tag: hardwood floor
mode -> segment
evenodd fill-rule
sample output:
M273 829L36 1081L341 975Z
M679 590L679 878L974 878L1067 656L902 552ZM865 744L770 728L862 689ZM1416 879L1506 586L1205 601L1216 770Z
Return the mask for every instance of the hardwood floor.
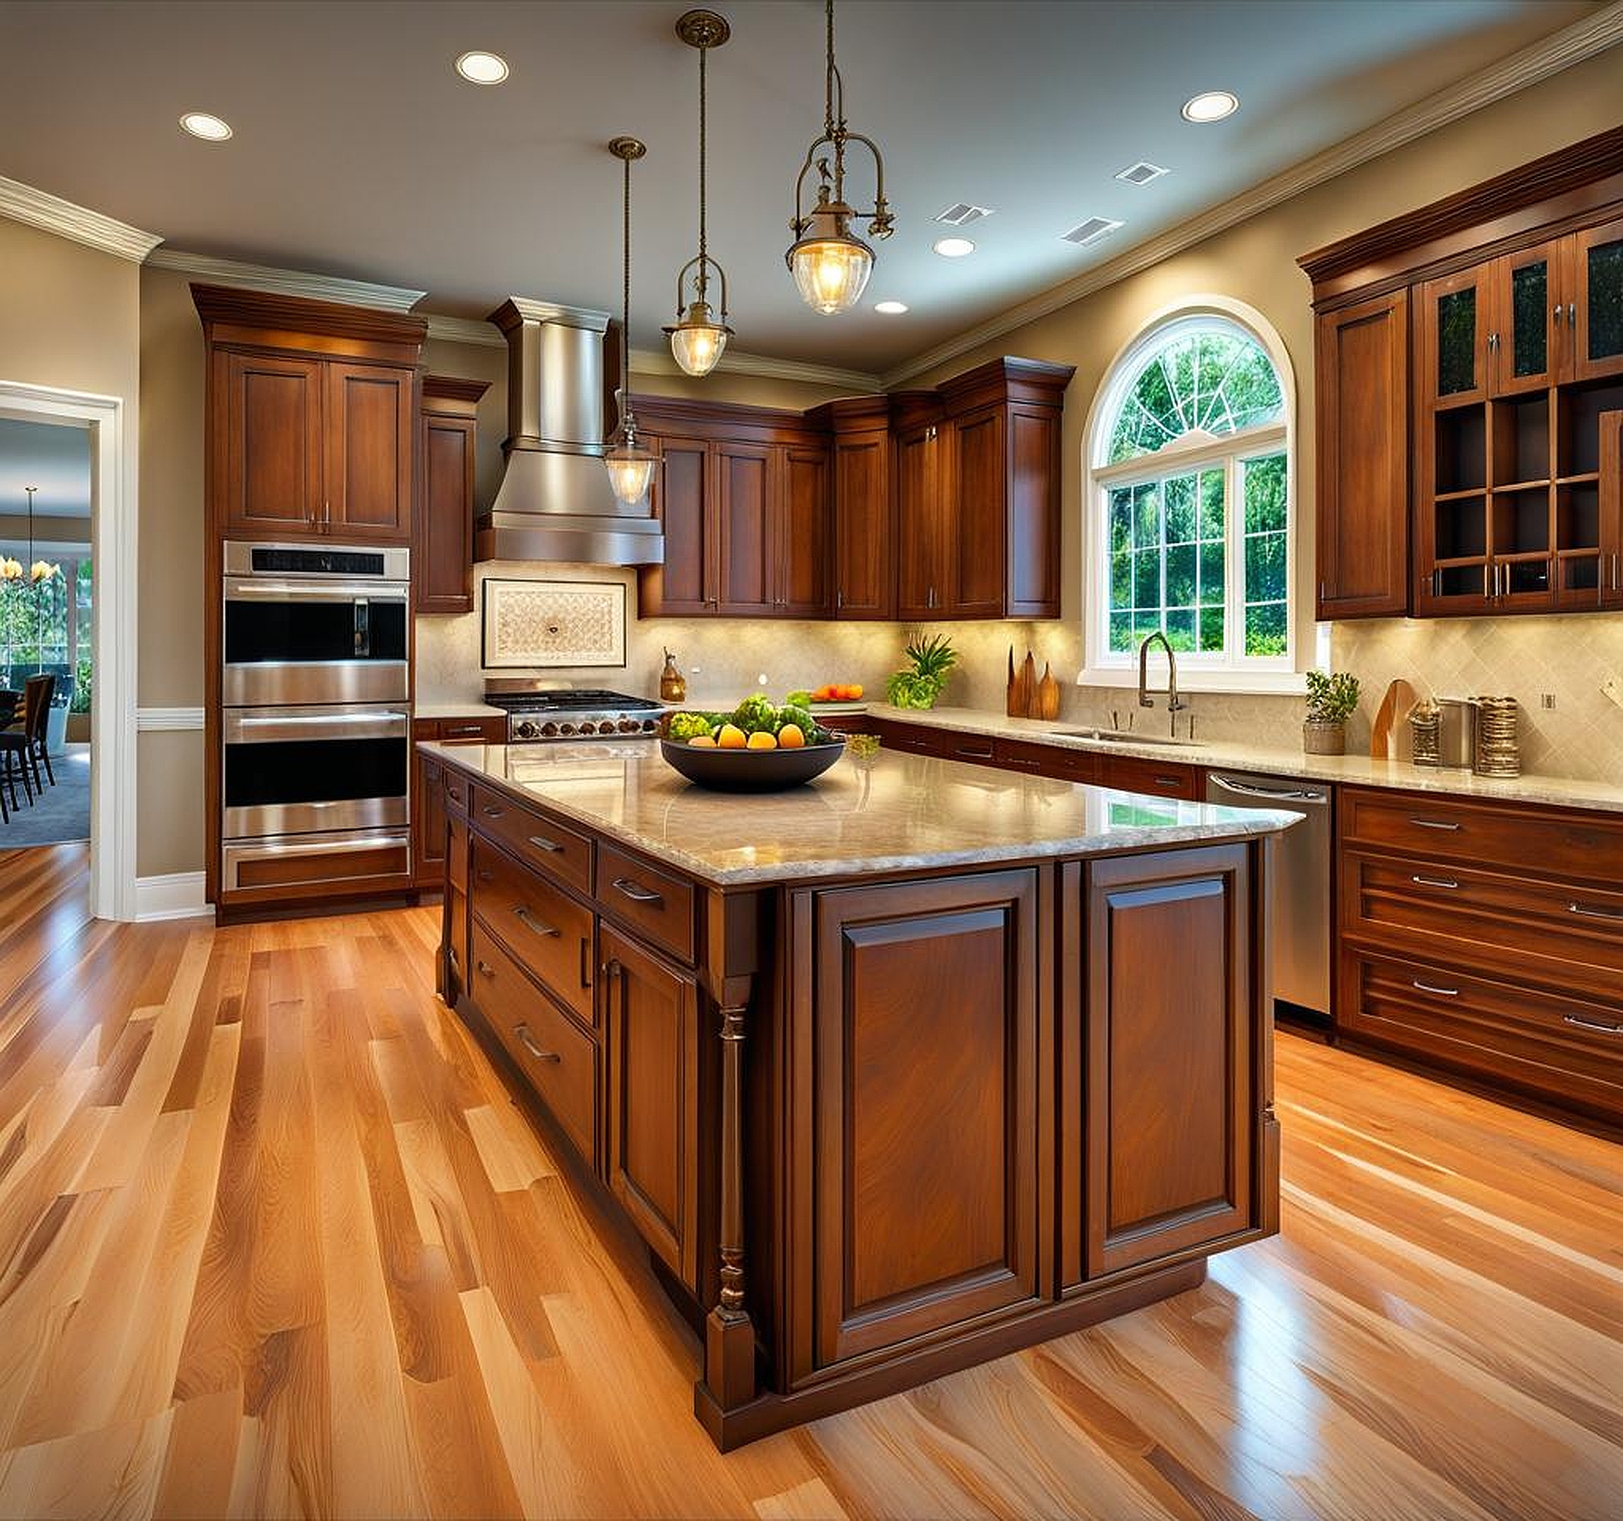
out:
M0 854L0 1508L4 1516L420 1516L1091 1517L1612 1518L1623 1499L1623 1148L1286 1035L1277 1043L1284 1131L1284 1229L1280 1238L1214 1260L1208 1284L1174 1300L721 1458L688 1414L697 1343L664 1305L645 1265L579 1198L430 985L437 911L417 910L214 930L201 920L119 927L86 919L83 847Z

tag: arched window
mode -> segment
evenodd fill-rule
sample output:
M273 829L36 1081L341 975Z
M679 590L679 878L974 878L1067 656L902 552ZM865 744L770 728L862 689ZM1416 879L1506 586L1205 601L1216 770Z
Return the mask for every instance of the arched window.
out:
M1186 670L1254 674L1295 671L1293 391L1283 347L1261 317L1234 303L1211 301L1159 318L1121 352L1099 392L1088 440L1089 597L1088 666L1097 670L1129 666L1147 635L1163 631Z

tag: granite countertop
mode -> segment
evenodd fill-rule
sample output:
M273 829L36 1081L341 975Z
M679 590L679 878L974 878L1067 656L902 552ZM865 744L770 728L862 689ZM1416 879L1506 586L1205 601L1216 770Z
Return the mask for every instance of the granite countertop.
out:
M1055 732L1093 727L1079 722L1011 718L995 712L957 708L909 711L874 702L863 710L875 718L976 734L1039 742L1062 747L1334 783L1368 785L1405 790L1623 812L1623 784L1531 774L1513 778L1487 778L1460 769L1418 767L1409 762L1380 760L1364 755L1312 756L1295 749L1275 749L1233 742L1180 741L1176 744L1083 740ZM1146 710L1142 719L1165 726L1164 709L1152 715Z
M776 794L725 794L692 786L665 762L653 740L572 744L419 746L457 767L710 883L724 886L1098 853L1128 848L1247 837L1276 832L1299 821L1296 814L1153 798L946 760L883 752L866 764L846 755L814 783Z
M505 716L504 710L477 700L467 700L456 702L441 701L433 702L417 702L413 708L414 717L426 720L447 720L465 718Z

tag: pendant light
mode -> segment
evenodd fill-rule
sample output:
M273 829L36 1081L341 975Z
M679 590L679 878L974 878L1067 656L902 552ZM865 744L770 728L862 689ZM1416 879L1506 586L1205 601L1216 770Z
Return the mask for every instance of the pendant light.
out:
M706 235L706 60L709 49L723 45L731 35L727 21L714 12L700 9L683 13L676 25L677 36L686 44L699 50L699 239L697 256L682 268L677 279L677 323L663 329L670 339L673 356L684 372L700 378L713 371L733 331L727 324L728 307L726 275L720 264L708 255ZM716 320L706 298L712 270L719 284L721 299L720 320ZM692 271L692 299L684 309L684 294Z
M894 231L894 218L884 194L882 155L872 139L849 130L845 119L842 79L835 64L833 0L826 0L825 122L822 135L810 144L795 187L795 216L790 225L796 239L784 256L803 300L820 313L832 315L849 310L861 298L874 265L873 249L849 230L852 218L866 215L870 237L887 239ZM846 148L851 142L863 144L874 159L876 190L872 210L858 213L845 200L844 180ZM815 162L819 177L816 203L807 211L801 211L805 181ZM832 171L828 154L818 158L819 148L832 148Z
M658 462L656 457L637 445L634 413L629 394L629 312L631 248L631 163L646 155L646 145L635 137L619 136L609 142L609 151L622 161L624 174L623 203L623 272L620 388L615 393L620 420L620 439L602 455L612 490L618 501L627 506L634 506L646 496Z

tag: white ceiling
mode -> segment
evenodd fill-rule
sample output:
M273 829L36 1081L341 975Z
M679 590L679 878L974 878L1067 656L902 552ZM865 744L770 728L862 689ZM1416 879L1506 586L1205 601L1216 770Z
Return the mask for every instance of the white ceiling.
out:
M482 318L508 293L618 308L620 167L602 147L617 132L643 136L651 151L636 169L634 344L654 348L675 307L674 276L696 241L696 55L672 35L683 0L419 3L290 0L226 4L5 0L0 5L0 173L147 230L188 251L429 290L423 310ZM1592 0L1094 0L841 0L837 33L850 124L882 145L897 222L865 299L902 298L910 315L821 317L799 304L782 262L794 175L822 117L822 6L819 0L716 0L734 35L710 60L710 241L730 275L735 347L755 353L881 372L1245 189L1599 8ZM980 251L956 262L932 254L935 213L962 199L997 211L971 231ZM452 73L452 58L473 46L503 53L513 73L500 87L473 87ZM1181 102L1211 87L1235 91L1243 109L1227 123L1197 128L1180 120ZM179 132L177 116L194 108L221 114L236 130L230 143L208 146ZM1092 215L1124 219L1126 227L1087 251L1058 236ZM1173 171L1144 189L1114 181L1113 173L1142 158Z
M26 517L29 503L24 488L31 485L41 488L35 498L35 515L68 518L88 518L91 507L91 458L88 431L76 426L22 421L0 417L0 517Z

